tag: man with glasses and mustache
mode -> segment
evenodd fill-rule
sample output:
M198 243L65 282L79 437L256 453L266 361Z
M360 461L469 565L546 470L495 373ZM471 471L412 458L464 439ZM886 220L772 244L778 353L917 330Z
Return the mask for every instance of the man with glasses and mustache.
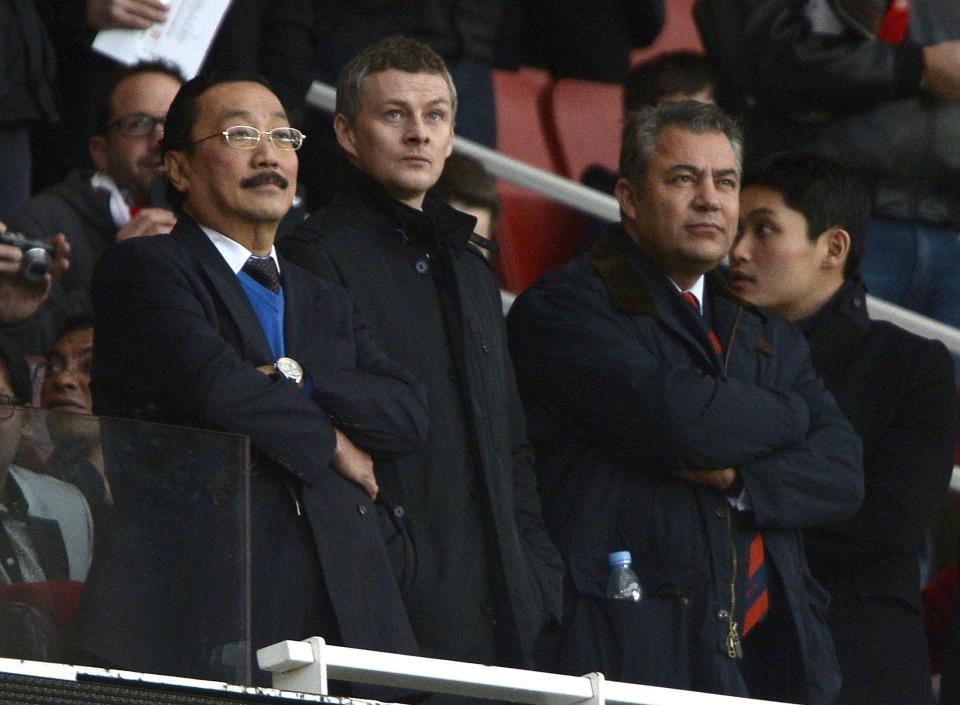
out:
M8 228L35 240L45 240L58 233L65 234L70 244L70 269L55 286L36 321L21 340L31 354L44 354L59 336L58 321L89 311L89 287L94 265L106 247L117 239L170 232L177 219L169 209L151 205L151 182L164 171L159 146L167 109L184 79L176 68L161 62L151 62L118 69L107 82L96 110L97 133L89 139L89 150L96 171L74 170L61 182L33 197L17 210L7 224ZM46 139L57 139L57 135L49 134Z
M345 291L278 257L273 245L279 223L290 208L297 182L297 151L306 137L290 125L282 103L257 75L237 73L201 76L185 83L170 107L162 147L170 197L179 211L177 224L168 237L130 239L107 250L97 267L92 294L96 324L92 378L94 409L99 414L139 418L247 435L251 444L250 498L252 650L283 640L322 636L332 644L409 653L416 649L372 506L378 490L374 462L417 450L426 432L426 412L421 395L408 374L381 354ZM108 604L83 648L117 665L131 661L150 629L141 603Z

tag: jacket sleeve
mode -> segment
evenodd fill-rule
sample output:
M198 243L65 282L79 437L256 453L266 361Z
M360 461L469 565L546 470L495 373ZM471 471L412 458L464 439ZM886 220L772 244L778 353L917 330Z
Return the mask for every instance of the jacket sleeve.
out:
M861 441L813 370L808 347L798 331L791 329L793 339L784 343L789 349L796 350L802 363L795 377L794 390L804 398L810 410L811 421L809 431L802 440L762 458L738 466L757 525L762 528L795 529L840 520L856 511L863 499L864 489Z
M426 437L428 425L425 390L404 369L390 361L377 346L366 324L353 308L350 316L355 344L357 365L355 369L308 369L313 385L313 398L322 409L329 414L334 424L359 447L372 455L387 457L409 453L417 450ZM346 304L344 311L350 311L353 304Z
M894 412L885 425L874 430L871 436L879 441L865 458L866 488L865 500L859 511L847 520L819 529L816 545L817 555L833 564L847 566L852 572L859 566L913 552L924 531L934 517L946 493L954 462L958 412L952 359L946 348L939 342L929 341L923 345L907 367L912 373Z
M143 243L138 238L107 250L96 270L93 292L97 328L94 359L93 392L97 413L124 416L159 416L165 420L249 436L252 446L305 483L314 486L329 470L335 448L334 425L328 413L290 382L272 380L261 373L222 336L215 322L220 312L206 294L206 286L172 252L175 242Z
M561 616L562 582L563 569L560 557L549 537L543 518L534 465L534 453L528 439L525 415L517 388L515 375L510 357L506 355L505 395L510 422L511 441L513 452L513 480L514 514L523 549L528 558L524 565L529 574L528 584L538 593L533 595L534 603L541 606L544 625L551 617L559 623ZM501 307L499 289L493 282L491 306Z
M376 344L369 328L356 309L350 304L350 319L356 344L357 370L337 370L332 377L329 370L320 375L310 370L315 386L314 398L330 414L338 428L365 451L383 458L415 451L426 437L428 422L426 406L426 390L405 369L389 360ZM342 288L344 283L324 248L312 246L302 238L312 239L314 232L301 226L289 237L281 241L278 248L285 257L325 281Z
M804 397L795 390L767 388L739 380L711 377L685 359L675 360L663 348L669 336L655 319L644 316L637 321L613 309L607 297L582 280L554 276L529 290L515 303L507 321L511 346L522 396L531 419L543 415L564 432L648 472L666 476L674 469L736 467L804 440L811 419Z
M823 112L852 112L861 111L889 101L914 95L919 91L923 66L921 47L909 41L899 46L887 43L845 24L830 8L827 0L780 0L760 3L747 22L744 45L754 81L753 92L759 102L772 102L787 114L800 118Z

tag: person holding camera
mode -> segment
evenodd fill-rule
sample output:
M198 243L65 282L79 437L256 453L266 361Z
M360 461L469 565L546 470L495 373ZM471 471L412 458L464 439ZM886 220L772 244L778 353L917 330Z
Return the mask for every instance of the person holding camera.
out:
M4 326L14 326L28 320L48 297L53 282L68 269L70 246L63 234L59 233L45 243L33 242L6 231L6 225L0 221L0 323Z
M72 247L70 272L55 288L37 319L19 336L27 354L43 355L59 337L62 321L90 311L89 292L93 269L102 252L113 242L127 238L168 233L176 223L176 216L160 202L155 183L163 171L159 145L167 110L183 79L178 70L162 62L145 62L129 67L118 68L105 88L96 110L97 133L89 141L90 153L96 168L93 172L79 169L72 172L62 181L36 195L19 208L9 220L10 228L33 240L40 241L57 232L65 233Z

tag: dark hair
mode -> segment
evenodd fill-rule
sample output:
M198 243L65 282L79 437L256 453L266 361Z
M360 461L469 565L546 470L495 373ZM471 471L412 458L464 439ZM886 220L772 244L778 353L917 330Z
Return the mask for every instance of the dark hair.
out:
M743 178L742 187L759 186L769 188L781 194L787 206L803 215L806 220L809 239L814 243L822 233L830 228L839 227L847 231L851 238L850 249L844 268L845 279L858 274L865 248L868 221L870 214L870 197L865 185L847 169L837 162L817 155L797 152L788 152L773 155L750 167Z
M166 75L182 84L185 80L181 71L174 64L160 60L140 62L131 66L121 66L113 70L107 77L100 90L94 103L94 130L96 134L103 134L112 120L112 103L114 94L121 83L134 76L149 73L156 73Z
M490 210L494 221L499 217L500 203L496 188L496 182L488 173L480 162L464 154L453 153L446 161L441 175L433 190L438 195L446 201L456 200L468 205Z
M619 166L621 175L635 185L641 185L654 151L659 133L668 127L672 126L698 134L711 133L722 133L729 139L739 168L742 163L742 134L735 120L714 104L691 100L676 102L669 102L627 113L624 124Z
M0 361L14 394L16 402L20 404L29 404L32 400L32 384L30 371L22 350L18 344L6 336L0 335Z
M633 111L645 106L656 106L664 96L679 93L691 95L715 86L712 66L706 56L690 51L676 51L659 54L647 61L639 63L630 70L624 84L623 102L625 111Z
M73 316L66 319L63 324L59 326L59 335L56 342L58 343L69 334L79 330L90 328L94 328L94 317L88 313L81 313Z
M427 45L413 39L401 36L389 36L365 48L343 67L339 75L336 100L336 112L344 115L349 123L354 123L360 111L362 91L366 81L370 75L392 69L413 73L424 73L441 75L447 83L451 98L451 110L455 117L457 106L457 97L456 88L445 62L436 52Z
M276 95L276 92L265 78L253 72L237 70L224 70L199 75L184 83L174 98L168 111L164 127L164 135L160 143L162 156L171 151L181 151L191 154L194 148L193 128L199 116L198 100L201 95L215 86L227 83L244 82L260 83ZM165 177L166 195L168 201L175 210L180 210L184 199L183 195L173 187L168 178Z

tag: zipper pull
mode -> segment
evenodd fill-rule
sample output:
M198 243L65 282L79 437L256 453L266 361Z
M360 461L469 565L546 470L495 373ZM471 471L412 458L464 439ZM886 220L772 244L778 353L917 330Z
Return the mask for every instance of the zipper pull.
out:
M742 659L743 657L742 643L738 631L738 623L732 620L731 619L727 639L727 645L728 657L736 659Z

